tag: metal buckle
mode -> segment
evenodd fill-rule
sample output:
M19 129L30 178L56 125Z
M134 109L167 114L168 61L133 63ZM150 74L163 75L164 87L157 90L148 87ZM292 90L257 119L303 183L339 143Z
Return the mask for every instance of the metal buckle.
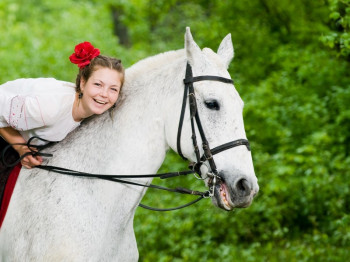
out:
M201 161L199 162L194 164L192 167L193 174L196 179L200 180L211 179L208 183L209 187L208 193L207 197L205 194L204 198L210 198L214 196L215 194L215 188L217 181L217 179L221 179L218 175L210 171L211 170L206 161ZM201 165L205 165L207 167L208 171L205 178L201 177L198 176L195 171L195 166L199 164Z
M209 185L209 191L208 189L209 194L209 197L213 197L215 193L216 179L217 176L211 172L209 172L208 175L211 179L212 177L212 181L211 181L212 183L210 187Z
M217 177L220 180L221 179L219 175L212 173L214 172L208 172L207 174L210 179L213 179L208 183L212 184L209 186L209 197L213 197L215 194L215 188L217 181Z

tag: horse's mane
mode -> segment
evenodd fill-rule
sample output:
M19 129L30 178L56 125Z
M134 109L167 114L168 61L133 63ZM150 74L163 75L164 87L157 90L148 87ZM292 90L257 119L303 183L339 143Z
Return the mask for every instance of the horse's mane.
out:
M171 61L176 60L180 58L185 57L185 50L183 49L177 50L169 51L145 58L139 61L127 69L128 76L132 79L135 75L139 76L144 73L148 71L152 71L159 68L165 64L169 64ZM214 61L216 65L224 70L226 70L225 66L224 66L222 61L218 55L209 48L203 48L203 52Z
M152 71L156 69L159 69L163 64L168 63L171 61L184 57L185 52L183 48L179 50L169 51L145 58L139 61L135 64L128 68L127 71L128 78L133 79L135 76L139 76L145 74L145 72Z

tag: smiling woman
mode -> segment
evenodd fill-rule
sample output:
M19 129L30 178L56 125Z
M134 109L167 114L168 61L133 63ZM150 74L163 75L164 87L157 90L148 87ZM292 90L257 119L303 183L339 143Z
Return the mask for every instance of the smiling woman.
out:
M123 82L123 72L117 71L116 70L100 66L96 66L95 70L87 80L78 76L80 78L80 82L77 88L76 100L73 107L73 117L75 121L79 121L90 116L94 114L100 114L111 108L113 109L118 98Z
M75 46L75 52L69 57L71 62L78 65L79 71L76 81L76 85L51 78L19 79L8 82L0 86L0 135L1 143L0 153L9 144L13 144L13 150L9 150L0 157L0 181L6 182L17 177L11 177L11 170L8 166L8 162L13 162L13 158L23 157L19 165L28 168L41 164L43 160L40 156L34 155L25 143L32 137L37 136L48 141L61 141L72 131L79 126L81 121L95 114L101 114L114 108L124 82L124 69L119 59L101 55L99 49L94 48L88 41ZM38 144L43 141L32 141Z
M73 110L72 114L76 122L95 114L100 114L109 109L113 109L117 100L124 82L124 69L119 59L101 55L99 50L94 48L89 42L84 42L79 44L75 48L75 52L69 57L71 62L78 65L79 68L79 72L76 79L76 98L73 106Z
M124 81L124 69L119 59L101 55L99 49L94 48L88 41L75 46L75 52L69 57L71 62L78 65L79 71L76 80L76 86L70 83L57 80L53 78L21 79L8 82L0 86L0 134L9 144L22 143L26 143L32 136L38 136L49 141L59 141L66 137L67 134L79 126L80 122L84 119L96 114L101 114L110 109L114 108ZM22 165L28 168L41 164L42 159L37 156L28 155L22 159ZM13 147L20 156L30 151L27 146L19 145Z

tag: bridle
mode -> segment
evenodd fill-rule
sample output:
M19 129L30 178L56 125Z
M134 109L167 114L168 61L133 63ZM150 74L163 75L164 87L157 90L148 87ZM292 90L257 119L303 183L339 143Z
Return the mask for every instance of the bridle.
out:
M193 77L191 66L187 62L186 75L184 81L184 94L177 135L177 147L178 153L183 159L187 160L184 156L181 149L181 136L187 99L189 97L189 103L191 120L192 136L192 140L197 162L190 163L191 170L164 173L160 174L130 175L119 175L97 174L82 172L55 166L45 165L35 166L38 168L57 173L71 176L95 178L126 184L158 189L173 192L184 194L196 195L200 197L182 206L171 208L155 208L144 205L140 203L139 206L148 209L156 211L168 211L175 210L186 207L195 203L204 198L213 197L217 180L223 180L220 176L217 170L213 155L237 146L245 145L250 152L249 140L245 139L240 139L229 142L211 149L207 140L199 117L195 94L193 84L195 82L207 80L212 81L217 81L230 84L234 84L231 79L215 76L206 75ZM171 177L187 175L197 173L201 179L205 179L209 176L209 189L206 193L180 187L172 188L168 188L152 184L148 185L126 180L124 178L153 178L157 177L161 179L165 179ZM11 145L4 148L0 158L6 167L12 167L19 163L23 158L29 154L49 157L53 154L43 153L39 151L49 147L58 142L50 142L39 137L31 137L26 144L31 151L23 155L14 163L6 163L4 156L6 151ZM194 118L201 137L204 154L201 157L197 142L195 129ZM201 173L200 168L207 160L211 169L206 173L207 177L203 178ZM38 146L31 144L33 139L38 139L48 144ZM19 146L24 144L15 144Z
M187 98L188 96L189 102L190 116L192 135L192 141L194 150L196 157L196 162L191 163L193 170L202 177L200 169L201 165L207 161L209 162L210 170L207 174L209 178L209 195L214 197L214 191L217 180L222 180L218 172L213 156L221 152L244 144L250 152L250 145L248 139L239 139L223 144L212 149L210 149L209 143L206 137L200 120L193 83L201 81L216 81L230 84L234 84L232 79L216 76L206 75L193 77L191 65L188 62L186 68L186 73L184 81L185 86L182 106L179 123L177 137L177 150L179 155L185 160L187 160L184 156L181 149L181 137ZM203 154L201 157L197 142L195 126L194 122L195 120L202 142Z

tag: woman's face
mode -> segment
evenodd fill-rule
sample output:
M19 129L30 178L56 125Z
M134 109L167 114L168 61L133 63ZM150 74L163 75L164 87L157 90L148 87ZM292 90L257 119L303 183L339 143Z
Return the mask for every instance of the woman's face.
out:
M108 68L100 67L93 72L88 80L86 81L82 79L80 84L80 88L84 96L81 99L81 104L86 115L85 118L94 114L101 114L113 106L116 102L118 98L121 86L121 73L115 70Z

